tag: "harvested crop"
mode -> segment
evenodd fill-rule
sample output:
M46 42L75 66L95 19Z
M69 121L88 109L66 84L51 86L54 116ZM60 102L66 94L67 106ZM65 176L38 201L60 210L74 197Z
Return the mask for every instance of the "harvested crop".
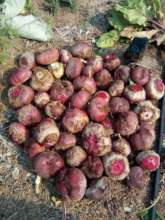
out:
M35 61L35 57L34 53L29 51L30 52L26 52L22 54L19 58L19 61L18 62L20 67L32 69L36 64Z
M72 48L72 54L77 57L85 59L90 58L92 55L92 49L93 51L92 47L87 43L85 42L79 42L75 44Z
M58 60L59 58L59 53L58 49L54 48L49 48L51 49L48 49L44 51L40 52L36 54L36 62L39 64L43 65L47 65L52 63Z
M111 83L109 88L108 91L110 96L114 97L115 96L119 96L123 93L124 89L124 82L121 80L117 80Z
M60 118L60 117L63 113L65 109L65 107L61 102L57 101L50 101L45 107L45 114L49 117L54 119L55 120Z
M84 109L82 108L86 107L87 104L91 96L91 95L88 91L82 90L79 91L75 94L72 96L71 102L71 106L75 108Z
M93 78L90 78L86 76L80 76L76 78L73 82L73 84L76 90L78 90L82 89L87 91L91 94L94 94L96 91L96 83Z
M108 70L104 69L102 69L102 70L96 73L95 76L96 85L101 88L107 88L110 84L111 80L112 82L112 77Z
M55 147L57 150L67 150L67 149L72 147L76 145L76 136L70 133L64 132L62 134L61 132L58 142Z
M39 92L35 94L34 99L34 103L35 103L37 107L42 108L47 104L50 100L49 94L45 92Z
M75 146L73 147L68 149L66 153L66 161L68 165L72 167L76 167L80 166L85 159L86 159L87 155L84 149L80 146Z
M25 142L26 140L27 142L28 136L28 131L26 127L22 124L18 122L14 122L10 124L9 129L9 136L11 137L12 141L13 141L18 144L21 144Z
M24 83L28 80L29 80L32 75L31 69L30 71L28 68L23 67L19 67L19 68L14 69L11 74L9 79L10 83L10 84L15 86L20 85Z
M124 91L124 95L130 102L131 103L136 103L146 100L146 93L143 87L139 84L133 84L131 85L126 87Z

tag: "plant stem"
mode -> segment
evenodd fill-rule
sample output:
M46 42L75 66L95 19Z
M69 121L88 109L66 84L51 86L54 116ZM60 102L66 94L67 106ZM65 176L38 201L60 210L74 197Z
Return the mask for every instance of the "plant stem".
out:
M165 27L164 27L158 22L152 19L149 19L149 22L155 25L163 32L165 32Z

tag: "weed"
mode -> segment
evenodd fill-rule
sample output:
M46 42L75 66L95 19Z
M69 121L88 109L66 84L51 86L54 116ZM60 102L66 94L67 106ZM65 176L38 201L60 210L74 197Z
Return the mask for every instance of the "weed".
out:
M31 12L32 14L36 14L36 11L33 4L32 0L26 0L25 9L27 12Z

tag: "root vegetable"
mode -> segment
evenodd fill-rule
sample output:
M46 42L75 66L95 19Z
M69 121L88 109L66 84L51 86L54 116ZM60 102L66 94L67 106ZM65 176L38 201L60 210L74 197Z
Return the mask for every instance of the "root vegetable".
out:
M50 152L42 152L34 158L33 162L33 166L36 173L40 176L44 178L49 178L55 175L58 171L64 167L64 162L61 156L56 152L52 152L48 151Z
M68 165L72 167L76 167L80 166L85 159L86 159L87 155L85 151L82 147L78 146L75 146L67 150L66 155L66 161Z
M58 62L54 62L52 63L48 66L48 68L49 70L55 78L55 79L59 79L62 78L63 74L64 76L64 67L63 63Z
M90 94L94 94L96 91L96 83L93 78L91 78L84 76L80 76L74 80L73 83L74 86L76 90L80 90L80 89L88 91Z
M142 168L138 166L133 166L135 167L131 167L128 179L128 184L131 186L129 187L143 188L145 184L145 176L144 172Z
M48 93L44 92L39 92L37 93L36 93L34 97L34 102L36 106L37 104L37 107L42 108L50 101L50 97L49 97Z
M89 119L86 113L83 111L77 108L75 108L67 110L62 120L62 123L65 129L69 132L75 134L73 133L77 133L83 130L84 127L89 123Z
M18 67L20 68L16 68L15 71L14 69L10 76L9 80L11 85L18 86L16 85L20 85L22 84L28 80L29 80L32 75L31 69L30 71L28 68Z
M60 49L60 61L65 64L69 61L70 58L72 58L72 54L67 50L66 49L62 49L61 51Z
M56 144L55 148L58 150L67 150L67 149L72 147L76 145L76 136L72 134L66 132L62 132L64 133L61 133L60 137L57 144Z
M106 177L101 177L100 179L94 180L92 181L87 189L86 194L85 194L88 199L96 200L97 201L105 198L106 195L108 191L108 178Z
M112 82L108 90L109 94L109 95L113 97L114 96L119 96L123 93L124 89L124 82L121 80L117 80L113 82Z
M59 172L55 179L55 191L60 195L63 200L71 200L78 201L82 199L85 194L86 189L87 185L87 181L85 176L83 172L80 169L76 168L65 168Z
M40 52L36 54L36 62L39 64L44 65L48 65L58 60L59 58L59 53L58 49L54 48L49 48L51 49L47 49L44 51Z
M33 69L33 73L30 84L33 89L40 92L44 92L48 91L51 87L54 81L54 79L52 75L48 70L41 67L36 67Z
M119 133L124 136L128 136L134 133L138 127L138 119L136 113L135 113L131 111L127 111L129 112L124 112L119 114L116 120L115 127L117 133Z
M119 67L121 63L120 59L115 55L117 54L107 54L104 58L105 64L104 62L104 67L110 71L113 71Z
M141 85L145 85L150 79L150 73L149 69L146 68L141 66L137 66L131 69L131 77L134 82Z
M140 102L136 108L135 107L135 111L138 115L139 120L141 123L145 122L149 123L153 123L156 122L157 118L158 120L160 116L160 111L157 107L153 105L151 101L147 100L146 101Z
M162 80L158 78L153 78L147 83L145 88L146 92L148 98L153 99L159 100L160 99L164 96L165 90L165 86Z
M125 82L126 84L128 82L130 75L130 67L125 65L120 65L116 70L114 73L114 79L117 80L121 80Z
M109 95L106 91L101 90L97 92L96 92L94 97L96 98L100 98L104 99L107 104L108 104L110 100L110 96Z
M109 110L109 106L105 98L99 97L97 96L93 98L90 103L88 109L88 111L90 115L90 117L93 121L100 122L104 120L105 120L108 115Z
M44 118L37 126L35 129L35 136L38 142L39 143L44 146L49 148L50 147L54 146L58 141L60 134L59 130L56 124L52 119L48 118Z
M73 57L74 58L70 58L67 64L65 72L67 77L70 79L72 79L72 80L78 77L79 76L80 76L83 65L81 59Z
M127 157L131 152L131 148L129 143L125 138L119 137L117 139L112 142L112 149L117 152L122 154L123 155Z
M19 108L25 105L30 104L33 99L34 95L34 92L32 88L28 86L22 85L18 85L20 86L16 86L10 87L10 88L8 92L9 105L10 104L13 108Z
M155 139L155 133L154 129L150 126L148 124L147 128L146 126L141 126L139 130L130 137L130 139L133 151L134 150L147 150L151 148L153 143Z
M28 51L28 52L23 53L19 58L19 66L25 68L31 69L36 65L35 60L35 56L33 52Z
M106 154L111 151L111 139L108 134L108 133L104 127L103 125L96 123L90 122L85 128L83 131L82 136L83 146L87 152L89 154L95 156L102 156Z
M23 143L27 140L28 136L28 131L26 127L22 124L18 122L13 122L15 123L11 123L9 127L9 134L12 140L13 141L18 144L22 144Z
M84 59L89 58L92 56L92 48L88 43L84 42L79 42L75 44L72 48L72 54L77 57L82 58Z
M87 104L89 100L91 95L90 94L90 93L84 90L80 90L80 91L76 93L76 94L72 96L71 102L71 106L75 108L84 109L82 108L86 107Z
M104 88L108 88L106 87L110 86L110 82L112 81L112 77L108 70L104 69L102 69L102 70L96 73L95 77L96 85L99 87Z
M113 180L122 180L126 178L126 176L128 176L130 169L129 170L129 165L127 157L126 157L121 154L115 153L113 151L113 153L105 155L103 158L103 162L106 175L108 176Z
M82 170L89 179L101 178L100 177L102 176L103 172L104 168L103 170L103 165L101 159L98 157L87 156L89 157L83 162L82 166Z
M60 118L60 117L63 113L65 109L65 107L61 102L57 101L50 101L45 107L45 114L49 117L54 119L55 120Z
M120 113L129 111L130 107L129 103L125 98L121 97L113 97L110 101L110 106L109 104L110 108L110 112L115 113Z
M57 80L57 82L56 80L51 88L50 93L50 95L51 99L59 101L63 104L71 97L74 91L74 88L71 82L67 80Z
M96 73L102 70L103 68L103 58L102 57L97 55L97 56L92 57L88 60L88 64L92 66L94 68L94 72Z
M87 66L83 67L82 72L83 75L88 77L91 78L94 76L95 72L95 71L92 65L85 65Z
M152 172L153 171L157 170L159 168L160 164L160 158L159 153L158 155L155 151L151 150L147 150L149 151L143 151L141 152L137 155L136 160L140 167L144 169Z
M24 125L26 126L33 125L40 122L41 120L41 114L39 110L33 105L31 104L29 104L22 107L23 108L18 109L17 113L18 121Z
M104 127L105 128L108 135L112 135L114 133L112 123L112 122L108 117L103 121L101 123Z
M130 102L131 103L137 103L145 100L146 98L146 93L143 87L139 84L132 84L134 85L127 86L124 91L124 95Z
M31 159L35 157L40 154L40 153L45 151L45 147L41 145L36 142L32 142L28 148L26 149L29 157Z

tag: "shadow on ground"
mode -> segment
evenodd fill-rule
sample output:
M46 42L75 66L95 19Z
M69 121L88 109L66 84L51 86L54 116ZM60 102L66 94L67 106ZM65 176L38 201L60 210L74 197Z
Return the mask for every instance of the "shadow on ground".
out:
M2 196L0 196L0 220L62 220L64 219L63 214L61 210L56 208L50 207L44 204L38 203L40 204L37 204L33 202L28 202L24 200L15 200L15 199ZM67 215L66 220L76 220L76 218L70 215Z

